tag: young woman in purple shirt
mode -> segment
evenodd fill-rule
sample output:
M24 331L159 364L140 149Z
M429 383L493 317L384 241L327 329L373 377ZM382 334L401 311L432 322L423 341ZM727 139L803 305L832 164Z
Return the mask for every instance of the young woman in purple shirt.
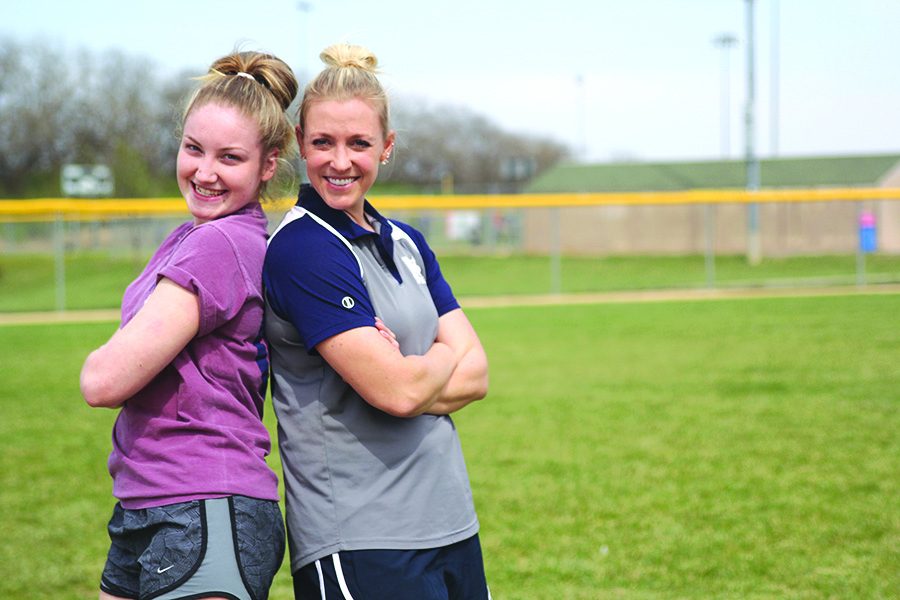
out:
M101 579L100 598L213 598L264 599L284 554L284 526L278 506L277 475L265 464L271 443L262 419L268 368L267 350L261 334L264 305L261 277L267 233L260 199L292 150L293 128L286 112L299 86L288 65L271 55L240 51L215 61L184 111L176 171L178 183L193 219L175 229L152 257L142 274L127 288L123 299L121 325L109 341L86 357L81 376L81 391L89 406L121 409L113 430L109 469L117 502L108 529L112 543Z

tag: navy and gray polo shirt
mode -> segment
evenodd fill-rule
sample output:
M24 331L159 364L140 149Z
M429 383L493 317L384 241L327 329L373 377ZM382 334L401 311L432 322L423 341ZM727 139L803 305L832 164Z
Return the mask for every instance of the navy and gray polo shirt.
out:
M435 340L439 316L459 306L422 234L408 225L385 219L367 202L365 209L377 232L366 231L342 212L329 208L311 186L304 185L298 201L270 238L263 274L267 303L265 323L273 374L272 389L284 475L292 572L317 559L341 550L434 548L451 544L473 536L479 530L461 448L451 417L428 415L407 419L394 417L367 404L315 351L315 346L331 336L360 326L373 326L376 314L396 335L403 354L424 354Z

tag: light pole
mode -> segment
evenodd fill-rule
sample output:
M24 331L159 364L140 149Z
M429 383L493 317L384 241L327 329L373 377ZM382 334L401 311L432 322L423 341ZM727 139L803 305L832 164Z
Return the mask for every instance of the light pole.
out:
M309 14L314 6L310 2L298 1L295 7L301 12L302 27L304 32L301 36L300 53L300 58L298 66L297 77L302 87L306 84L306 63L308 51L309 39Z
M577 139L578 147L577 151L578 157L578 161L587 164L587 135L585 130L586 124L586 93L584 77L582 74L578 74L575 79L577 91L577 114L576 118L577 122L576 127L578 131Z
M730 159L730 51L737 43L737 38L730 33L722 33L711 40L714 46L722 50L720 122L721 146L720 151L722 160ZM704 207L704 232L705 248L704 255L707 287L711 288L715 287L715 238L716 220L715 207L707 203Z
M730 50L737 44L738 40L733 34L727 33L722 33L713 39L714 46L722 50L721 81L721 106L720 110L721 146L720 150L722 159L726 159L730 158Z
M754 141L755 83L754 44L754 0L745 0L746 4L747 50L747 94L745 114L745 135L746 187L747 191L757 191L760 186L760 165L755 152ZM761 261L761 250L759 226L759 208L756 202L748 204L747 217L748 222L747 259L750 264L755 265Z
M296 76L297 80L300 86L300 90L298 97L302 96L303 88L307 83L306 64L308 52L309 40L309 14L313 7L311 3L302 1L297 1L296 8L300 11L302 20L301 27L304 33L301 35L300 54ZM300 183L306 183L307 179L303 161L298 151L296 158L296 172Z
M771 0L771 25L772 29L771 38L771 51L770 62L771 78L770 101L770 144L772 157L777 157L779 150L779 110L780 56L780 15L779 0Z

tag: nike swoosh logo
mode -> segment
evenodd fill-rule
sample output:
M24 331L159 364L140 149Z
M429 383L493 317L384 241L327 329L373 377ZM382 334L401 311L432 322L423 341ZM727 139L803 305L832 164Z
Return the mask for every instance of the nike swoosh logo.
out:
M160 574L161 574L167 571L175 566L174 564L169 566L165 568L157 568L157 573Z

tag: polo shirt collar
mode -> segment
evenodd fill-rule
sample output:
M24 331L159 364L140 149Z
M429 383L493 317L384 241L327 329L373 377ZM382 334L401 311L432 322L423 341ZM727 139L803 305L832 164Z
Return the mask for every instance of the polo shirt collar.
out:
M377 235L376 233L363 228L356 223L346 214L342 211L331 208L310 184L302 184L300 188L297 205L308 210L324 220L347 239L355 239L368 235ZM389 234L391 227L390 223L365 199L364 204L365 214L375 219L380 223L382 232Z
M348 240L353 240L367 236L373 236L377 239L376 245L390 271L399 284L403 282L394 257L394 248L391 234L393 225L376 210L368 201L364 201L364 213L380 222L380 232L376 233L363 228L357 224L345 213L330 207L310 184L301 184L297 205L307 210L321 218Z

